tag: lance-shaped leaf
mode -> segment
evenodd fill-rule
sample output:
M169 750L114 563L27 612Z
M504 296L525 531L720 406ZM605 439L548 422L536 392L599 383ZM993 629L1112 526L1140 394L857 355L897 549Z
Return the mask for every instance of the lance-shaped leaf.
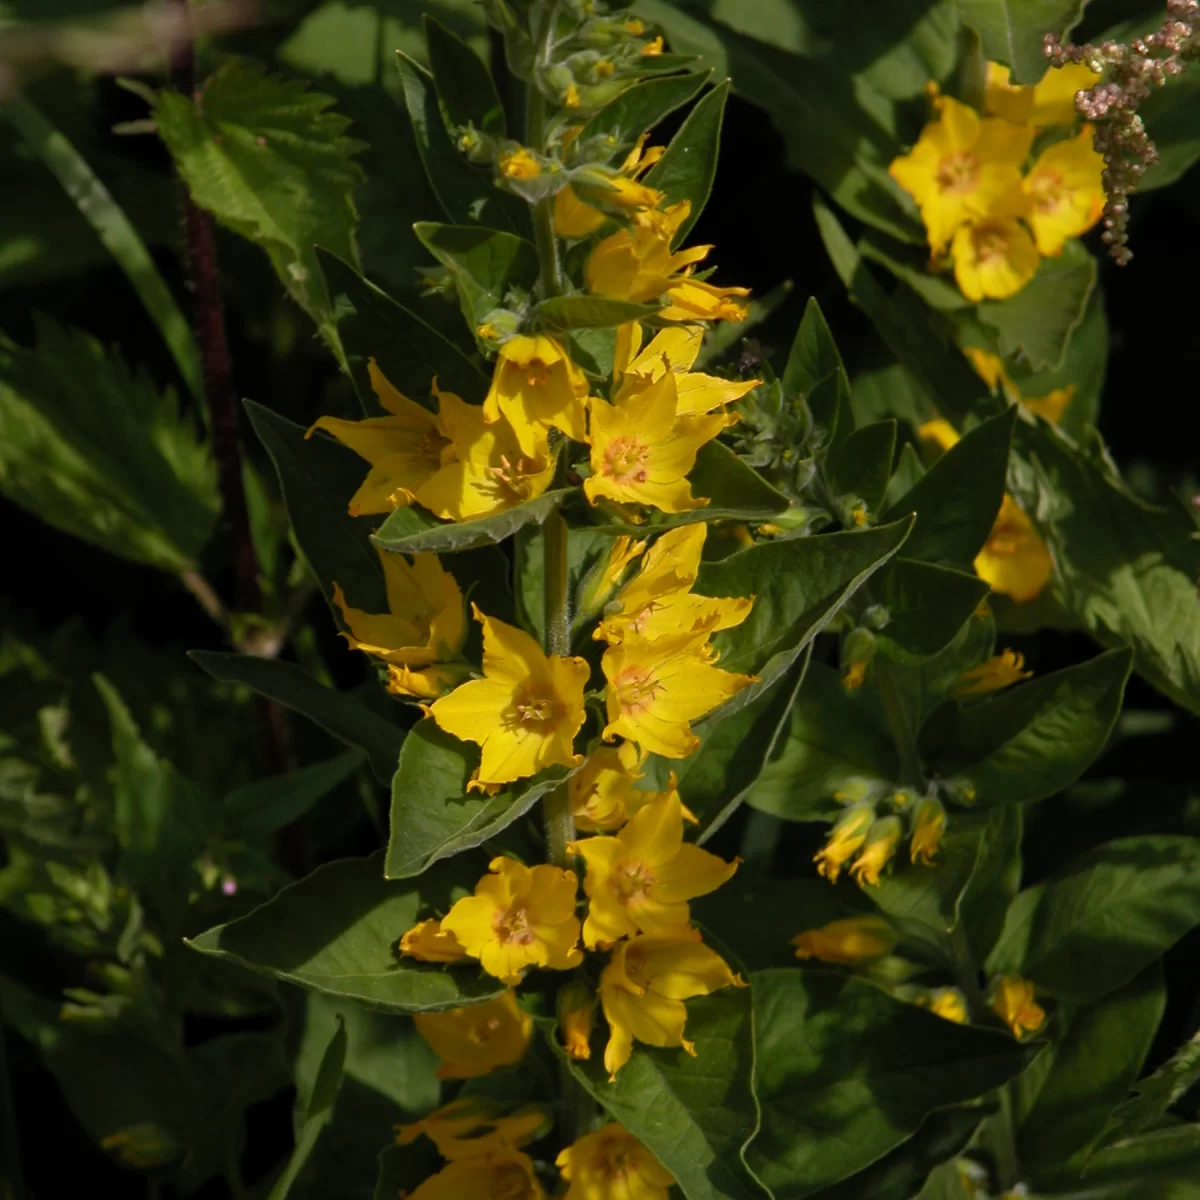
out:
M886 573L881 596L890 618L879 636L880 649L900 661L908 663L920 662L939 654L953 641L990 592L989 584L975 576L955 569L904 557L895 559Z
M930 1111L973 1099L1013 1077L1029 1059L1029 1053L1005 1034L946 1022L919 1007L898 1001L868 982L822 970L771 969L752 975L757 1084L762 1113L760 1130L746 1151L746 1161L779 1200L797 1200L834 1184L870 1164L912 1134Z
M1105 1135L1105 1142L1113 1142L1142 1133L1151 1127L1193 1086L1200 1081L1200 1030L1171 1057L1150 1076L1137 1082L1132 1095L1116 1109Z
M1048 797L1076 780L1103 749L1118 715L1132 660L1128 650L1113 650L1080 665L1031 680L980 703L943 708L923 736L930 763L943 775L960 775L971 782L978 806L1030 802Z
M891 475L896 442L897 426L895 420L884 420L847 432L838 421L839 435L832 445L826 461L830 485L836 494L858 496L870 512L876 512L881 508ZM846 425L850 424L848 391Z
M755 597L749 617L741 625L715 635L713 645L719 650L723 669L756 674L761 683L742 691L746 703L786 671L804 649L876 570L885 564L904 542L912 525L908 520L877 528L759 544L719 562L702 565L694 590L699 594L720 597Z
M1040 421L1036 426L1018 425L1010 488L1052 550L1055 566L1055 598L1104 646L1132 645L1138 671L1154 686L1194 714L1200 714L1200 606L1196 601L1196 582L1200 575L1200 542L1195 539L1195 524L1180 507L1157 508L1136 497L1116 474L1098 441L1086 452Z
M644 320L654 315L660 306L588 295L556 297L542 301L535 309L536 319L547 329L562 331L577 329L608 329L628 322Z
M1118 839L1091 850L1067 864L1046 881L1020 893L1008 911L1002 936L986 963L990 974L1005 972L1025 975L1054 997L1075 1003L1087 1003L1126 983L1200 922L1200 843L1190 837L1161 835Z
M227 795L223 805L229 826L236 831L237 836L249 842L264 840L276 830L296 820L327 795L364 762L364 755L359 750L351 750L328 760L236 788Z
M1033 84L1040 80L1048 67L1042 44L1047 33L1067 34L1081 18L1086 0L956 0L964 21L979 33L983 57L1010 66L1014 83Z
M358 219L352 195L363 175L353 159L364 146L345 134L350 121L332 110L333 98L307 89L305 82L272 76L247 60L232 60L205 83L197 99L168 90L157 93L154 110L156 129L166 144L195 202L232 230L264 249L288 292L314 318L325 337L337 346L330 300L314 255L320 244L351 263L357 259L353 232Z
M645 184L665 193L664 206L686 201L690 204L690 212L676 234L676 245L684 239L701 214L709 196L716 170L724 108L729 92L729 81L725 79L696 104L660 159L645 176Z
M252 970L336 998L360 1002L383 1012L402 1013L438 1011L487 1000L505 990L499 980L483 974L475 964L446 966L397 957L397 940L421 919L444 914L457 897L472 889L484 865L481 859L467 858L441 867L414 881L394 882L383 879L381 854L367 859L345 859L325 865L243 917L210 929L187 942L193 949L232 961Z
M691 100L709 79L709 72L671 77L650 79L628 88L591 117L580 134L579 141L585 143L593 137L611 137L620 148L632 146L643 133L652 128L662 119Z
M189 656L211 676L224 682L244 684L260 694L300 713L323 727L333 736L366 752L376 777L386 784L394 774L404 736L403 731L350 697L325 687L296 665L254 656L193 650Z
M435 376L442 388L457 393L470 402L481 399L488 385L488 378L464 351L411 311L395 301L336 255L318 250L318 258L328 286L345 355L359 398L369 416L383 412L368 379L368 362L373 357L384 375L396 388L416 402L430 405L430 388Z
M906 557L968 569L986 542L1001 505L1014 424L1017 416L1016 405L979 424L945 452L909 491L889 506L883 517L890 520L914 512L917 520L906 548Z
M491 76L485 64L462 40L426 13L422 19L431 69L444 122L448 130L470 125L479 131L503 138L506 133L505 113Z
M844 370L844 365L828 324L815 298L809 297L801 323L793 340L782 378L783 391L787 397L802 396L808 399L821 382ZM818 404L818 411L813 413L814 420L825 429L830 441L836 435L840 410L835 407L824 407Z
M689 1000L686 1037L695 1044L696 1057L691 1059L682 1049L657 1049L636 1043L631 1058L610 1085L600 1056L583 1061L567 1058L552 1029L548 1035L551 1045L575 1078L608 1114L642 1142L672 1172L687 1200L761 1200L768 1195L745 1165L741 1153L758 1126L754 1087L755 1063L751 1029L751 1000L747 989L727 989L713 995Z
M417 876L434 862L480 845L526 813L541 796L562 783L571 773L567 767L553 767L490 796L481 791L468 791L467 785L480 760L478 748L444 733L431 718L418 723L406 738L392 785L391 830L384 870L389 880Z

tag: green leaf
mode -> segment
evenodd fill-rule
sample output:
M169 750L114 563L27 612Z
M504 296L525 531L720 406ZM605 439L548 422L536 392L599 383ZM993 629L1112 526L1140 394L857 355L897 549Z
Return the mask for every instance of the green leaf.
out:
M1074 782L1101 752L1117 719L1132 658L1126 649L1104 653L1085 663L1028 681L982 702L951 709L930 730L928 760L941 775L959 775L971 780L979 806L1013 803L1030 803L1050 796Z
M225 798L224 807L229 823L239 837L249 842L264 840L276 830L296 820L332 791L364 761L364 755L359 750L352 750L322 762L234 789Z
M1002 932L1006 913L1019 891L1022 869L1022 843L1025 825L1022 808L1014 804L988 811L974 869L958 900L957 915L975 961L983 962L991 952Z
M1200 922L1200 846L1193 837L1159 835L1120 839L1100 846L1068 863L1047 881L1020 893L1007 915L1003 935L987 962L989 973L1021 973L1057 999L1081 1004L1099 998L1126 983Z
M438 1011L487 1000L505 990L501 982L480 972L477 966L444 966L397 958L397 939L427 915L444 915L459 893L472 890L481 866L473 859L442 866L409 883L384 880L380 853L368 859L346 859L327 864L242 917L187 940L192 948L331 997L359 1002L382 1012L403 1013Z
M304 429L257 403L247 402L245 407L254 430L270 456L278 476L293 536L327 600L332 603L333 585L337 582L359 607L373 612L387 609L381 568L370 538L379 521L377 516L351 517L348 512L348 501L363 481L369 466L357 455L321 432L306 440Z
M461 522L443 521L417 506L397 508L384 522L371 540L386 551L410 554L418 552L445 553L469 549L501 542L526 525L532 524L541 525L576 489L566 488L548 492L514 507L492 515Z
M708 81L710 73L695 73L674 77L649 79L627 89L591 117L580 134L579 140L582 144L592 138L611 137L619 149L633 145L641 134L652 128L665 117L691 100Z
M396 55L404 99L415 136L419 155L432 188L449 219L458 224L474 222L523 235L529 229L524 203L494 187L489 172L468 163L454 146L439 109L433 79L427 71L403 52Z
M647 1147L675 1177L687 1200L758 1200L767 1194L743 1162L742 1151L755 1132L756 1112L750 995L746 989L730 989L689 1001L686 1037L695 1044L695 1059L680 1049L655 1049L636 1042L631 1058L611 1084L599 1056L583 1061L567 1058L551 1028L547 1038L560 1060L600 1106Z
M681 243L701 215L711 190L716 171L724 109L729 92L729 81L725 80L716 86L695 105L659 160L645 176L644 183L665 193L663 207L687 200L691 210L676 233L675 244Z
M785 732L746 799L754 809L791 821L814 820L839 808L832 795L851 777L888 781L898 778L899 768L896 751L873 689L845 690L838 672L824 663L811 663L793 705Z
M347 1046L347 1037L344 1024L339 1017L336 1029L325 1050L310 1094L303 1098L302 1106L297 1114L298 1127L295 1146L283 1172L272 1187L267 1200L285 1200L304 1169L320 1135L332 1119L334 1106L341 1086Z
M902 514L916 513L916 521L906 549L906 557L970 569L976 555L985 544L1001 506L1012 434L1017 415L1016 406L1008 406L1004 411L976 426L940 457L911 490L888 507L883 519L894 519Z
M799 395L807 397L820 382L844 368L843 362L823 313L815 298L810 297L806 305L804 315L793 341L782 378L784 393L789 397ZM836 419L830 421L834 414L823 414L823 421L814 414L814 419L825 426L831 438L836 430Z
M804 649L873 574L896 553L909 534L910 522L900 521L886 526L758 544L718 562L703 564L693 591L699 594L720 597L755 596L749 617L740 626L716 634L712 643L720 653L722 669L756 674L761 682L743 691L758 694L786 671Z
M1056 569L1054 595L1091 635L1106 646L1132 645L1137 670L1154 686L1192 713L1200 715L1200 606L1196 602L1196 581L1200 576L1200 543L1194 538L1195 524L1179 505L1156 509L1133 494L1117 476L1097 438L1085 452L1041 422L1034 426L1018 426L1010 489L1051 549Z
M423 25L432 74L443 119L448 130L471 125L477 130L499 137L507 135L504 110L487 67L467 45L426 12L423 16Z
M192 650L189 656L212 677L224 682L241 684L307 717L323 727L334 737L366 752L376 777L382 782L389 782L395 770L404 737L403 731L348 696L325 687L299 667L284 662L245 655Z
M1015 295L1003 301L984 300L976 307L979 320L996 332L1000 354L1006 358L1022 358L1035 370L1054 369L1062 363L1070 339L1082 324L1097 277L1096 260L1079 240L1071 240L1059 256L1043 259L1034 277Z
M1161 967L1153 963L1132 980L1104 998L1074 1011L1060 1012L1055 1042L1044 1052L1035 1069L1038 1073L1047 1072L1032 1104L1021 1120L1017 1147L1019 1158L1036 1176L1041 1169L1052 1175L1054 1168L1085 1152L1099 1137L1112 1113L1137 1077L1163 1014L1166 998Z
M1197 1173L1200 1169L1200 1125L1192 1123L1159 1130L1118 1143L1099 1152L1088 1163L1083 1175L1087 1191L1070 1195L1080 1200L1198 1200L1200 1189Z
M585 328L610 328L632 321L645 320L658 312L659 306L588 295L553 297L538 304L535 310L535 318L544 327L557 330L567 330Z
M1114 1142L1146 1132L1193 1086L1200 1080L1200 1032L1198 1032L1150 1076L1137 1082L1130 1097L1115 1110L1104 1140Z
M905 557L897 557L886 572L882 598L890 619L879 637L880 650L901 662L919 662L939 654L950 645L990 592L989 585L972 574Z
M160 393L147 374L131 372L121 358L81 331L66 331L48 319L38 317L36 350L19 347L0 336L0 492L44 521L118 556L174 572L189 568L199 556L213 530L219 505L214 471L206 448L180 414L173 391Z
M314 249L320 244L348 261L357 262L354 234L357 217L353 195L363 176L353 159L364 146L346 135L349 121L332 110L333 98L307 89L305 82L268 75L263 68L243 60L232 60L220 68L205 84L197 100L168 90L158 92L153 112L157 130L169 150L195 202L229 228L263 248L289 294L311 315L328 341L337 346L332 309Z
M552 767L493 796L479 791L468 791L467 784L479 761L478 749L443 732L430 718L418 723L405 739L392 787L391 830L384 870L387 879L402 879L419 875L435 862L484 843L527 812L540 797L563 782L571 772L565 767Z
M963 20L980 34L983 55L986 59L1003 63L1011 68L1013 83L1032 84L1039 81L1047 68L1047 61L1043 51L1043 41L1046 33L1067 34L1080 19L1087 0L956 0Z
M410 398L427 405L432 380L437 376L440 386L470 401L481 396L488 386L488 378L462 350L415 314L392 299L338 257L319 249L317 256L326 280L348 366L364 409L372 415L382 411L368 380L368 362L373 357L387 379Z
M424 221L415 223L413 228L419 240L439 262L449 270L457 288L464 317L472 331L495 309L501 306L513 288L528 292L536 281L538 272L537 253L531 243L513 234L480 226L444 225Z
M831 448L826 461L831 486L836 494L858 496L866 505L869 512L876 512L881 508L891 475L896 442L897 425L895 420L885 420L849 432ZM853 418L847 402L845 410L847 425L853 425ZM841 420L837 430L841 433Z
M836 1183L873 1162L910 1136L932 1110L965 1102L1005 1082L1020 1070L1029 1053L1004 1034L946 1022L919 1007L898 1001L868 982L823 970L774 969L756 973L752 978L758 1099L762 1110L761 1128L746 1152L747 1163L780 1200L796 1200Z

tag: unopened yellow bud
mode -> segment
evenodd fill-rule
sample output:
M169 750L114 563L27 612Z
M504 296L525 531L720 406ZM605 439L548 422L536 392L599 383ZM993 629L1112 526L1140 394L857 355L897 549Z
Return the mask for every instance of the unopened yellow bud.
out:
M643 21L635 17L631 17L625 21L625 28L633 37L639 37L645 33L646 27Z
M590 1039L595 1023L595 996L582 981L572 981L560 990L557 1004L559 1026L564 1046L568 1055L575 1059L587 1060L591 1056Z
M871 826L863 847L850 871L862 886L878 886L882 870L892 858L897 844L902 834L902 825L897 817L887 817L877 821Z
M1032 676L1033 672L1025 670L1023 654L1010 649L1006 650L960 676L955 686L955 693L960 696L983 694L1003 689Z
M538 177L542 170L541 165L531 152L523 146L501 152L497 161L498 170L503 177L511 179L530 179Z
M664 43L662 36L657 36L650 42L645 45L641 52L643 57L654 57L659 56L663 53Z
M164 1166L181 1157L184 1148L170 1133L153 1123L146 1122L130 1126L104 1137L101 1141L102 1147L113 1154L125 1166L140 1170L150 1170Z
M611 76L615 70L614 65L610 60L601 60L595 64L594 69L597 76L602 78Z
M957 988L946 987L934 990L919 998L916 1002L921 1006L927 1008L939 1017L957 1024L965 1024L967 1020L967 1010L965 998Z
M864 916L833 921L822 927L797 934L792 940L797 959L815 958L824 962L849 964L886 955L895 944L896 935L886 921L877 916Z
M919 860L926 865L933 865L945 831L946 821L946 812L940 801L935 796L926 796L920 800L914 811L914 826L911 840L910 855L913 864Z
M577 85L573 84L567 89L563 99L563 103L565 107L572 109L576 109L580 107L581 102L579 89Z
M863 845L874 820L874 808L869 805L856 805L845 812L834 825L826 845L813 857L818 866L818 873L836 883L844 865Z
M1020 1039L1027 1033L1033 1033L1040 1029L1045 1019L1045 1011L1034 1001L1034 986L1032 982L1018 976L1003 976L996 982L991 1003L992 1009L1009 1027L1015 1037Z
M865 681L867 666L867 662L856 662L850 664L844 672L842 682L845 689L851 691L859 689Z

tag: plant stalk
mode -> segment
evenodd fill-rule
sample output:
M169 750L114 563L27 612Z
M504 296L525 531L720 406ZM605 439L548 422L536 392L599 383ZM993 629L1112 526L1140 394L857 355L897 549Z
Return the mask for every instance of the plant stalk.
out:
M925 773L916 744L915 736L894 674L890 665L876 656L874 663L874 673L891 735L899 756L903 783L923 793L926 786Z

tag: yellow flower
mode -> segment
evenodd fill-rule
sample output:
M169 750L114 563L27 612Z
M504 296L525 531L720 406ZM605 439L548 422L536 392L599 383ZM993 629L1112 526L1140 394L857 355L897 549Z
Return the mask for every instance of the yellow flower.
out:
M1024 657L1018 652L1008 649L978 666L962 674L955 687L956 695L976 695L1001 690L1032 676L1032 671L1024 670Z
M868 661L850 662L843 675L842 682L844 688L848 691L859 690L865 680Z
M646 44L641 51L642 56L651 57L655 57L663 54L664 44L664 39L660 34Z
M442 1170L422 1183L417 1189L407 1195L406 1200L463 1200L468 1197L490 1200L544 1200L546 1194L537 1180L532 1160L525 1154L510 1148L503 1148L489 1153L450 1161Z
M309 438L318 429L325 430L369 463L372 469L349 503L349 512L352 516L389 513L397 507L411 504L418 489L437 472L450 445L450 438L439 416L404 396L391 385L371 358L368 368L373 389L389 416L352 421L329 417L320 417L305 434Z
M796 947L795 955L799 959L815 958L828 963L851 964L888 954L896 942L896 935L886 921L877 916L863 916L836 920L821 927L797 934L790 943Z
M866 840L867 833L874 821L874 811L872 806L863 804L848 808L834 825L826 843L814 857L819 874L836 883L844 866L858 851Z
M501 176L512 179L530 179L538 177L542 172L542 168L537 158L526 147L516 147L501 152L498 157L497 164Z
M874 886L879 884L882 870L892 858L902 833L901 823L897 817L886 817L875 822L869 830L865 843L851 868L851 873L861 886Z
M620 645L608 647L601 662L607 682L607 725L602 734L607 741L623 736L646 750L670 758L684 758L699 746L699 739L691 732L690 722L706 714L755 681L753 677L727 672L712 665L716 653L695 634L661 636L652 642L640 637L626 637Z
M682 201L667 208L633 213L631 225L602 240L593 250L585 270L589 291L608 297L648 303L666 296L668 303L657 315L662 319L688 321L724 319L742 320L746 309L729 298L749 295L748 288L722 288L691 278L692 267L708 256L711 246L702 246L675 253L671 251L672 241L690 212L690 202Z
M630 537L623 535L614 539L609 554L590 571L583 585L579 608L579 615L592 615L604 608L616 590L621 584L630 566L642 555L648 543L644 541L637 541Z
M539 1109L508 1116L497 1116L487 1101L476 1097L468 1097L447 1104L419 1121L395 1126L397 1145L408 1145L424 1134L433 1141L442 1157L453 1161L498 1153L508 1149L517 1149L535 1139L547 1122L545 1114Z
M974 303L986 298L1003 299L1013 295L1026 285L1035 273L1040 261L1037 247L1027 230L1011 215L987 218L960 226L954 235L952 245L955 279L964 296Z
M1025 397L1008 376L1002 358L979 347L964 347L964 353L976 371L992 391L1001 386L1009 403L1016 403L1052 424L1058 424L1076 390L1074 383L1054 390L1042 397ZM957 439L957 435L946 422L929 422L924 428L934 425L944 425L950 432L949 445ZM934 439L947 448L940 436Z
M466 636L462 594L453 576L444 570L435 554L416 554L410 563L404 556L380 550L379 555L384 574L389 613L373 614L348 606L341 588L335 581L333 597L350 632L343 635L352 647L381 659L391 666L389 691L433 699L462 676L466 664L451 666L445 665L458 658Z
M1058 424L1067 408L1076 390L1074 384L1070 384L1063 388L1055 389L1043 397L1029 397L1019 396L1018 401L1024 408L1052 424Z
M943 95L935 100L940 119L927 125L910 153L893 160L888 173L914 198L920 209L932 250L939 255L962 224L1010 210L1014 197L1021 197L1021 167L1028 154L1033 134L1029 129L1000 120L982 120L972 108Z
M558 1154L556 1162L569 1186L561 1200L666 1200L675 1179L645 1147L619 1124L609 1123L597 1131L584 1136Z
M1045 1019L1045 1011L1034 1001L1034 987L1032 982L1017 976L1003 976L996 982L991 1005L992 1009L1009 1027L1015 1037L1019 1039L1027 1033L1033 1033L1040 1029Z
M736 626L747 618L754 598L716 598L692 595L690 590L697 577L707 530L706 524L697 523L669 531L659 537L645 557L640 571L621 590L608 607L608 614L593 633L594 638L618 645L628 635L640 636L648 640L675 633L702 634Z
M1050 581L1053 571L1053 563L1048 549L1028 518L1011 496L1005 495L995 523L986 543L974 562L977 574L996 592L1010 596L1017 604L1034 600Z
M959 1024L965 1024L967 1020L967 1011L965 997L957 988L946 987L934 990L920 997L916 1002L922 1007L928 1008L932 1012L943 1019Z
M567 89L563 97L562 104L569 109L578 109L581 105L581 98L578 86L572 83Z
M498 1068L514 1064L522 1058L528 1046L532 1031L532 1018L517 1003L515 992L508 990L500 996L480 1004L451 1009L443 1012L414 1014L413 1019L418 1032L443 1062L437 1073L439 1079L467 1079L485 1075Z
M1043 151L1024 180L1023 188L1031 204L1027 219L1033 231L1038 251L1045 256L1059 255L1068 239L1082 235L1097 223L1104 207L1105 194L1101 179L1105 168L1102 156L1093 147L1093 128L1086 124L1075 138L1053 144Z
M581 924L575 915L577 880L575 873L542 863L531 868L503 855L490 861L490 872L477 883L474 895L457 901L442 922L443 929L455 936L470 956L478 959L484 970L512 985L520 981L522 969L529 966L566 970L579 964L583 957L577 946Z
M646 27L643 21L637 18L627 18L624 24L627 32L632 36L639 37L645 33Z
M1091 89L1102 77L1084 64L1068 64L1060 68L1051 68L1036 86L1024 86L1011 84L1009 68L997 63L989 63L984 102L986 112L1017 124L1027 124L1036 127L1060 124L1073 124L1077 116L1074 100L1078 91Z
M587 380L559 343L551 337L518 335L509 339L500 348L490 389L483 405L484 418L490 424L505 417L517 434L527 455L539 455L549 428L558 428L574 441L587 442L586 416Z
M466 682L430 706L430 716L449 734L482 745L482 760L473 780L480 786L503 784L532 775L552 765L578 766L583 757L573 753L573 740L584 720L584 690L590 671L583 658L546 655L528 633L484 615L474 604L474 615L483 625L483 678Z
M735 873L739 861L729 863L695 845L683 842L683 818L678 794L670 791L642 807L615 836L596 836L573 842L571 850L583 858L587 868L583 888L589 899L588 915L583 927L584 944L589 950L640 933L660 937L677 935L688 927L690 917L689 900L715 891Z
M921 799L914 812L914 826L910 847L910 861L916 863L919 859L926 865L933 865L944 835L946 823L945 809L935 796L926 796Z
M587 1060L591 1057L590 1038L594 1026L595 1006L595 997L588 986L577 980L569 983L559 991L557 1003L558 1024L562 1035L564 1048L569 1056L577 1060Z
M992 391L1002 384L1008 384L1007 375L1002 358L982 348L969 346L962 350L977 373ZM933 426L944 426L951 431L950 446L957 440L957 435L947 421L943 421L927 422L921 429L921 436L935 437L944 450L949 446L943 444L943 431L939 429L936 436L932 431L927 435L925 431Z
M690 929L672 938L637 937L618 943L600 977L599 992L610 1035L603 1060L612 1082L631 1054L633 1040L660 1047L679 1046L694 1057L694 1045L683 1038L687 1015L684 999L709 994L727 986L747 986L719 955L702 944L700 932Z
M624 742L617 746L600 746L589 755L582 768L570 778L567 785L571 809L578 827L585 831L604 831L617 829L625 823L634 812L666 793L637 790L635 783L640 776L636 769L639 764L638 748L631 742Z
M400 955L423 961L448 963L461 961L469 957L461 945L453 935L442 930L440 920L425 920L414 926L401 937L398 948Z

